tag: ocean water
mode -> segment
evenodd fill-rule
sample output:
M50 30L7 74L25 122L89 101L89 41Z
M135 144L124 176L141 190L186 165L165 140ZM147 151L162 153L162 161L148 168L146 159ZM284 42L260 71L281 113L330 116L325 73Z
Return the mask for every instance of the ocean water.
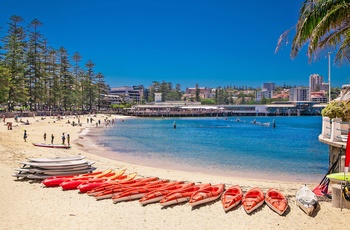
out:
M106 148L115 153L116 158L134 163L172 169L177 169L202 172L235 177L239 177L276 180L308 182L319 182L327 172L328 166L328 146L318 141L318 136L321 132L322 119L319 115L310 117L238 117L183 118L141 118L127 119L123 122L119 121L111 128L103 129L102 135L96 137L97 144ZM271 123L275 120L276 127L266 126L265 123ZM175 120L177 129L172 128ZM255 118L257 124L252 124Z

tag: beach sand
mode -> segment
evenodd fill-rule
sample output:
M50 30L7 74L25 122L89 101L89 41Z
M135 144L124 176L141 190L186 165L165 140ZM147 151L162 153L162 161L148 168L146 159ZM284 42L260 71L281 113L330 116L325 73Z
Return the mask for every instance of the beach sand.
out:
M345 209L333 208L330 200L323 199L319 202L319 206L313 216L308 216L295 205L295 194L302 184L293 182L281 182L269 180L246 179L212 175L203 173L180 171L135 165L101 156L102 149L84 135L86 128L95 128L94 126L86 123L87 116L80 116L82 126L73 126L66 124L68 120L77 122L76 118L65 118L59 121L51 117L34 117L28 118L30 125L15 123L13 117L5 120L13 123L13 129L9 131L4 123L0 127L0 161L1 171L0 176L2 184L0 188L1 206L0 229L128 229L271 229L337 229L346 228L349 222L350 210ZM39 181L19 180L12 176L15 168L21 167L20 162L29 157L49 157L82 155L88 160L97 162L93 165L100 171L108 169L127 169L127 173L138 172L138 177L157 177L164 179L208 183L225 183L227 187L234 184L239 184L245 193L250 188L258 186L265 192L272 187L279 189L288 197L289 207L284 216L280 216L265 205L250 215L246 214L241 206L229 212L225 213L219 200L192 209L188 204L184 204L163 208L158 204L152 204L142 207L138 201L126 202L115 204L110 200L97 201L85 194L79 194L76 190L68 191L63 191L59 188L45 188ZM72 148L66 150L34 147L31 142L44 142L43 137L44 132L48 133L46 143L49 143L51 134L55 135L55 144L60 143L62 133L70 133ZM27 130L28 138L26 143L23 139L23 130ZM105 116L99 114L94 120L103 120ZM309 188L314 188L317 184L308 184ZM110 118L118 118L117 115Z

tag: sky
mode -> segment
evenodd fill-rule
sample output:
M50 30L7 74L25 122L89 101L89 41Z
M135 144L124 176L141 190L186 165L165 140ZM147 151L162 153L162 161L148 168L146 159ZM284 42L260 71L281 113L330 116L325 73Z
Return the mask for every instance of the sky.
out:
M37 19L44 24L39 29L53 48L64 47L71 56L78 51L82 57L82 66L90 59L95 64L94 71L104 74L106 83L112 87L140 85L147 87L154 81L163 82L171 82L174 86L180 83L182 91L197 84L201 87L236 86L261 87L263 83L272 82L277 85L308 86L310 74L318 74L324 77L324 82L328 82L328 59L326 53L317 60L310 63L306 55L306 46L294 60L290 58L291 42L281 48L279 52L275 53L278 38L285 31L292 28L297 22L302 0L271 0L267 1L255 0L248 1L242 0L81 0L62 0L58 1L38 0L0 0L0 37L6 36L8 19L13 15L21 16L25 21L24 25L28 25L33 19ZM350 82L350 66L338 66L333 63L333 52L331 58L331 87L339 87Z

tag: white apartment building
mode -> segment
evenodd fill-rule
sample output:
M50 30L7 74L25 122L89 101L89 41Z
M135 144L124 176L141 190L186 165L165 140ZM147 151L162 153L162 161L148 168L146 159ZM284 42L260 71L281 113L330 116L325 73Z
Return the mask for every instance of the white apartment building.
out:
M293 102L298 101L310 101L310 88L304 87L297 87L295 88L291 88L289 92L290 93L289 97L289 101Z
M273 96L273 91L271 90L262 89L261 91L257 91L256 94L256 101L259 101L257 102L261 101L262 98L272 98Z

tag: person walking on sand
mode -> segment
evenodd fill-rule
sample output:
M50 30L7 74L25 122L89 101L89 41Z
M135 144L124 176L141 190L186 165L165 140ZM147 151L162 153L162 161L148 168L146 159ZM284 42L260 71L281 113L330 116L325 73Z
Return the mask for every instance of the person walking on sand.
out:
M43 136L44 140L45 142L46 140L46 131Z
M27 133L25 129L24 132L23 138L26 143L27 136Z
M71 135L67 134L67 145L70 146L70 136Z
M65 145L65 136L63 132L62 135L62 144Z
M54 140L54 135L52 133L51 138L51 144L53 144Z

